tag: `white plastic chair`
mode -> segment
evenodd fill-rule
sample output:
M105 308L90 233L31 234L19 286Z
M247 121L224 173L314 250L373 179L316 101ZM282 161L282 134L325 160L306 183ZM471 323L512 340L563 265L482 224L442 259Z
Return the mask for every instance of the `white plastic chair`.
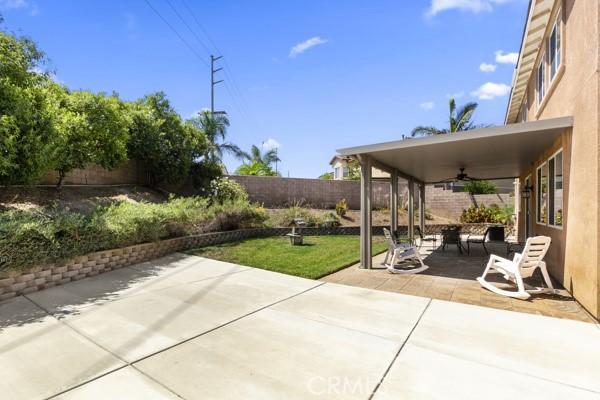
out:
M495 293L506 296L521 299L528 299L532 294L545 293L556 293L547 270L546 265L543 259L549 248L551 241L551 237L541 236L528 238L522 254L516 252L512 261L493 254L490 257L486 267L482 276L477 278L477 281L485 288ZM491 270L495 270L503 274L505 279L517 285L517 291L503 290L484 279ZM548 288L538 287L533 287L524 283L522 279L531 277L537 268L540 268L544 280Z
M388 229L384 228L384 234L388 242L388 249L383 264L390 273L403 274L416 274L429 268L424 264L420 254L418 248L409 244L398 244ZM419 265L414 265L413 262L418 262ZM391 256L390 262L388 264L388 258Z

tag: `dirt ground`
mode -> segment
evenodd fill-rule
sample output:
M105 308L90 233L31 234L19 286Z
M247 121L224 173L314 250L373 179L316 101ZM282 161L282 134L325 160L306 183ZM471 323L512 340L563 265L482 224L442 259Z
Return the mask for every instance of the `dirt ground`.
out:
M0 210L9 208L26 210L31 209L53 207L85 212L100 204L106 205L120 201L161 203L167 200L168 196L164 193L142 186L107 186L103 187L65 186L59 191L53 187L0 187ZM339 220L342 226L358 226L360 222L360 210L348 210L347 214ZM374 210L372 216L374 225L389 225L389 210ZM432 219L428 220L428 224L439 224L452 223L457 221L436 215L431 215ZM332 212L334 210L316 209L309 209L316 217L328 212ZM275 221L278 214L282 212L282 209L267 209L269 214ZM399 212L399 224L407 224L406 212Z
M360 210L348 210L346 215L342 218L339 219L342 226L360 226ZM388 225L390 222L389 210L374 210L372 213L372 223L374 226L381 225ZM431 215L432 219L426 221L429 224L441 224L454 223L458 221L434 215ZM408 219L405 212L400 212L398 218L400 225L407 224ZM269 213L270 217L276 220L278 215L282 209L268 209L267 212ZM314 209L309 209L314 215L319 216L327 212L331 212L334 210Z
M0 187L0 210L4 208L23 209L31 209L51 207L55 206L61 209L67 208L78 211L85 212L100 204L108 204L121 201L138 202L143 201L157 203L167 201L167 195L149 188L140 186L117 186L95 187L68 187L63 187L60 191L53 187Z

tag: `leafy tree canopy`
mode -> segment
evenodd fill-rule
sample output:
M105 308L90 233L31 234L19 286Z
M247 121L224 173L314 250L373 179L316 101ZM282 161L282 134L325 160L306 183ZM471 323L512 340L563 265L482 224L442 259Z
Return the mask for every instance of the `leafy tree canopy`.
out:
M476 181L467 181L463 187L463 192L467 192L474 195L477 194L493 194L497 193L497 189L496 185L492 182L485 180L480 180Z
M108 96L104 94L95 94L85 91L77 91L72 93L64 93L61 102L63 111L59 113L57 127L58 139L56 144L55 157L56 162L54 166L59 173L59 188L66 173L74 169L83 168L89 163L94 163L108 169L113 169L127 159L127 143L129 136L128 130L130 121L124 105L115 94Z
M44 55L29 38L15 36L0 30L0 184L26 184L35 181L48 167L51 162L54 132L54 122L56 109L53 105L57 85L52 82L47 75L39 72L45 61Z
M480 127L472 122L473 115L479 104L475 102L470 102L464 105L457 110L454 98L449 99L449 127L440 129L430 126L419 126L413 129L412 136L424 136L460 132Z
M235 172L236 175L243 175L264 176L278 176L279 174L275 171L268 165L261 162L254 161L254 162L247 164L242 164Z
M164 93L159 92L146 96L140 100L130 105L131 124L130 129L130 139L128 148L130 157L145 161L155 181L165 181L173 183L181 182L189 174L192 163L205 154L207 147L206 135L193 123L183 123L178 113L173 109Z

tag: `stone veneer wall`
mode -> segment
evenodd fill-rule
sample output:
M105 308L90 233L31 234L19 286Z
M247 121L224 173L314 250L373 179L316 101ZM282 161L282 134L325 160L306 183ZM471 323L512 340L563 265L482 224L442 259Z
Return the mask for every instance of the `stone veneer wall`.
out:
M105 250L76 257L63 263L42 266L22 271L0 271L0 301L21 295L37 291L89 277L105 272L160 257L175 252L205 246L258 237L281 236L290 232L291 228L262 228L210 233L169 239L156 242L140 244L117 249ZM301 228L301 233L308 236L315 235L359 235L361 227L339 227L333 228L317 227ZM482 234L487 224L462 224L462 233ZM426 225L426 233L439 233L446 225ZM373 226L373 235L383 235L383 226ZM398 227L402 231L406 231L407 227Z

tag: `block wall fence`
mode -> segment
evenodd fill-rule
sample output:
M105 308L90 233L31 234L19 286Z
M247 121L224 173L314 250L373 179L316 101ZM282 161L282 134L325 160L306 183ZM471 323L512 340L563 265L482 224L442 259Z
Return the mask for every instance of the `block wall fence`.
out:
M318 208L334 208L336 203L342 199L346 199L350 209L360 209L360 181L346 181L275 177L239 176L229 176L229 178L241 184L247 191L252 201L261 203L267 207L286 207L297 203ZM83 169L78 169L66 174L64 185L147 185L150 181L147 171L142 162L131 160L113 170L106 170L92 163ZM475 195L429 186L426 189L426 208L436 215L458 220L462 210L474 205L487 205L496 204L500 206L513 204L514 198L508 194L486 195ZM389 203L389 182L375 180L372 185L373 191L373 199L372 203L374 208L387 208ZM45 185L55 185L58 180L58 173L50 172L43 177L39 183ZM168 185L167 190L187 195L193 194L194 190L187 183L179 189ZM399 192L406 202L407 194L407 183L400 181Z

